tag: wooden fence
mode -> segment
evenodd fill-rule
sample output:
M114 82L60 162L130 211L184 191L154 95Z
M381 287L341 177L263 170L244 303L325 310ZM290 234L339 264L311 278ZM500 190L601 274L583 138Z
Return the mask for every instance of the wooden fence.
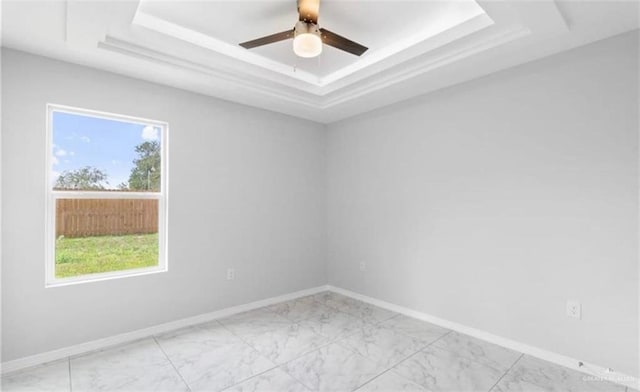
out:
M110 235L145 234L158 232L158 199L56 199L56 237L80 237Z

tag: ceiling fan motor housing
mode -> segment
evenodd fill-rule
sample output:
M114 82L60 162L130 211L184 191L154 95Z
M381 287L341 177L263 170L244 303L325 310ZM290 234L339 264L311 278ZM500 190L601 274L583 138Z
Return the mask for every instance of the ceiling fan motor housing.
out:
M295 26L294 31L294 36L297 36L301 34L313 34L319 36L320 36L320 31L317 24L303 21L298 21Z

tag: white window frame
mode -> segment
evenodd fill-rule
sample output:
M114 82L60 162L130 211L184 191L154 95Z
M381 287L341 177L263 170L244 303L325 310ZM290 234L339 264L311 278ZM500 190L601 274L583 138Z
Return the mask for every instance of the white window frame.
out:
M45 243L46 247L45 262L45 287L52 287L91 282L127 277L144 275L168 271L167 248L168 227L167 222L168 196L168 133L169 125L165 122L105 112L54 104L47 104L46 145L46 190ZM52 176L53 116L55 112L74 114L152 126L160 128L161 132L161 165L160 192L76 191L53 191ZM158 216L158 265L156 266L93 274L64 278L56 278L55 274L56 218L56 199L157 199L159 207Z

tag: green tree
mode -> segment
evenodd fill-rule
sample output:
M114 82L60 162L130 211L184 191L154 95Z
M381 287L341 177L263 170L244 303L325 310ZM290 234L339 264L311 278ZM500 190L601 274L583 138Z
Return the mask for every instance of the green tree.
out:
M109 184L107 180L108 176L107 173L99 169L90 166L86 166L82 168L70 171L65 171L60 174L56 181L55 188L57 189L74 190L100 190L105 189L105 186Z
M146 141L137 146L135 150L139 157L133 160L134 167L132 168L128 183L128 189L142 191L160 191L161 166L160 143L157 141Z

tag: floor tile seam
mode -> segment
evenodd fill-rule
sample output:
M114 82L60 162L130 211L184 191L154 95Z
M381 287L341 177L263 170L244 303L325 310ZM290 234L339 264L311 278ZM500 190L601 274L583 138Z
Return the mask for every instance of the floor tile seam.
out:
M336 344L350 352L354 354L361 355L350 348L346 347L342 344L337 341L328 341L321 345L317 346L313 349L301 354L282 363L277 367L286 367L290 363L299 359L312 353L320 350L332 344Z
M372 325L376 325L379 323L372 323L364 319L353 314L340 310L336 308L329 307L331 310L340 314L345 315L351 317L368 324ZM307 321L318 321L318 318L322 319L321 315L315 315L300 320L300 321L296 322L299 323Z
M293 358L284 362L277 366L281 366L287 363L291 362L307 355L311 353L319 350L335 342L331 341L327 341L317 346L309 347L308 346L309 350L308 351L306 350Z
M261 376L267 373L276 369L280 369L282 371L305 388L305 390L311 391L308 387L283 369L282 370L282 366L278 365L274 367L259 373L243 380L230 386L226 387L218 392L224 392L229 390L245 382L250 380Z
M293 319L285 316L280 315L281 317L285 317L288 320L294 323L298 323L305 321L311 320L318 317L317 313L316 315L311 315L303 317ZM350 315L350 314L347 313L331 307L321 304L323 303L318 302L318 304L322 305L332 311L336 311Z
M397 361L393 364L388 367L382 374L386 373L390 371L394 371L392 373L399 376L404 379L417 385L419 385L424 388L422 385L418 384L414 381L393 370L395 368L400 364L408 359L413 356L424 350L428 345L424 347L423 347L416 351L403 357L403 358Z
M402 378L420 386L426 390L428 389L403 375L397 370L398 366L407 361L411 358L417 355L422 352L429 347L454 331L449 331L438 338L420 350L410 355L399 361L391 367L386 371L384 373L391 371L393 371L393 374L400 376ZM457 356L460 358L465 359L467 358ZM443 351L448 351L446 350L439 349Z
M488 391L489 392L493 391L493 390L500 382L516 365L524 356L524 353L521 353L521 354L514 362L504 373L494 384Z
M250 376L243 379L233 384L223 388L223 389L218 392L221 392L228 391L228 390L254 378L259 377L270 371L271 371L279 367L280 366L275 366L270 368L255 374L255 375Z
M250 343L244 338L225 325L221 323L219 323L221 326L231 334L237 338L243 343L256 352L261 356L266 359L273 363L270 359L265 357Z
M433 345L433 348L440 350L446 351L455 355L461 358L463 358L472 362L478 364L489 367L497 371L502 372L506 370L497 368L494 366L486 364L469 357L463 356L459 354L455 351L448 348L442 347L435 344L446 336L456 334L465 336L465 335L453 330L452 330L431 343L429 346ZM496 345L498 347L508 350L512 351L517 354L520 354L518 358L514 362L507 370L509 370L515 363L519 361L524 354L523 353L508 349L502 346Z
M417 355L421 352L424 352L424 350L432 345L449 334L454 331L449 331L433 341L429 343L424 347L400 360L388 369L387 371L391 371L395 374L408 381L419 386L428 391L428 389L403 375L397 371L397 367L404 362ZM465 359L467 358L459 357Z
M247 340L223 324L219 323L220 325L247 345L259 354L259 355L268 360L276 366L274 367L280 367L286 365L286 364L302 357L327 346L337 341L337 339L332 339L324 335L318 333L312 330L319 337L328 340L321 344L290 359L280 364L276 363L269 358L265 357L256 347ZM299 323L291 322L291 324L299 325L304 326Z
M290 321L291 321L290 319L276 312L269 309L267 309L281 319L283 320ZM269 308L268 306L267 308Z
M384 322L391 319L392 317L391 318L380 321L381 320L370 321L370 320L366 318L361 316L360 313L356 314L357 313L351 313L345 310L335 308L335 310L344 314L346 314L370 325L379 325Z
M357 318L364 319L364 318L352 313L350 313L336 306L333 306L325 302L319 300L315 298L313 298L313 300L321 304L330 308L350 315ZM368 303L368 302L345 296L346 298L351 299L355 301L358 301L368 306L376 307L378 306ZM397 317L401 314L400 313L394 312L392 313L397 313L387 319L386 319L372 324L378 324L392 319L393 318ZM331 292L333 291L328 291ZM380 308L383 309L385 308Z
M428 341L426 344L425 348L441 339L445 336L452 332L451 330L445 330L447 331L443 333L432 340ZM401 334L410 338L422 341L427 342L427 340L422 340L424 339L417 336L412 335L403 331L394 329L397 333Z
M439 338L430 343L426 346L412 354L403 359L394 365L391 369L396 368L401 364L405 362L411 358L419 354L439 340L450 333L452 332L450 331Z
M326 310L331 311L338 312L342 314L347 314L347 315L355 317L355 316L338 308L332 307L321 302L318 302L318 305L319 304L326 308ZM318 317L317 313L316 315L312 315L307 317L305 317L301 320L310 320Z
M428 342L422 339L408 334L404 332L392 327L379 324L371 324L378 329L385 329L389 331L402 337L410 339L419 342L420 349L418 351L422 350L442 337L450 332L449 330L443 334L432 341ZM339 340L344 340L357 334L361 331L355 331L345 335ZM374 345L379 348L384 349L381 345L374 342L370 343Z
M250 376L242 379L225 388L221 391L227 390L236 386L255 377L260 376L274 369L280 367L275 362L265 356L251 344L243 338L229 329L225 326L221 324L223 328L224 328L252 350L259 356L269 362L272 366L260 372Z
M267 372L279 367L274 361L264 355L258 350L257 350L255 346L248 341L237 333L232 330L222 323L218 321L219 325L230 333L255 352L262 358L266 360L274 366L256 374L241 380L239 382L235 383L224 389L224 390L229 389L242 383L250 379L261 375Z
M378 374L364 383L358 386L354 391L355 392L359 391L360 390L368 384L370 384L371 383L385 374L386 374L392 370L392 366L391 368L388 368L379 374ZM395 372L393 372L393 374L398 374ZM405 378L403 377L403 379L407 379Z
M431 343L426 343L422 342L417 350L413 351L412 349L410 354L405 354L402 359L397 362L393 365L391 365L392 368L409 357L423 350L428 347ZM385 347L382 346L373 342L369 344L371 344L378 348L385 351ZM347 343L343 343L344 346ZM360 355L367 356L363 354L362 354ZM343 340L347 338L345 336L345 338Z
M302 327L308 329L319 338L324 339L328 339L323 335L319 334L309 327L300 323L289 320L290 321L290 325L279 327L273 329L268 331L269 333L280 332L280 331L284 332L288 330L291 326L295 326ZM225 329L248 345L253 349L259 353L261 352L257 348L251 341L223 325L222 325ZM323 346L327 344L323 344L319 346ZM307 352L314 351L311 350Z
M334 310L341 311L341 310L336 307L331 305L326 302L324 302L314 298L315 301L321 304Z
M401 314L397 314L397 315L381 323L375 325L379 327L385 328L393 331L401 335L408 337L412 339L418 340L426 342L423 338L413 335L409 333L398 328L386 325L383 324L397 317L401 316ZM454 331L443 327L438 327L443 329L445 331L441 335L436 338L428 343L427 345L434 343L438 340Z
M317 348L299 356L293 359L287 361L279 366L288 374L297 381L301 383L304 387L311 391L312 389L304 383L296 378L286 370L288 364L296 360L313 352L318 351L323 348L331 344L335 344L357 356L361 357L367 361L375 364L373 360L366 356L361 354L353 349L343 344L338 340L336 340L327 343ZM376 374L372 379L361 385L356 388L357 390L370 381L378 377ZM380 374L384 373L392 368L388 368Z
M193 391L192 390L190 385L178 369L169 356L162 347L155 336L153 336L153 339L155 343L160 350L173 368L181 379L187 388L189 392Z
M458 354L458 352L447 348L445 348L438 346L433 345L433 347L432 348L437 350L438 351L443 351L454 355L459 358L463 359L470 362L481 366L490 368L501 373L506 371L506 370L498 368L492 365L487 364L477 360ZM518 353L518 354L523 355L522 353Z
M313 388L309 387L306 383L303 382L288 371L288 364L313 352L319 350L326 346L322 346L322 347L304 354L288 361L287 361L280 365L278 367L288 375L302 385L305 389L309 391L313 391Z
M327 346L336 342L333 340L329 339L324 336L319 334L314 331L311 331L319 337L323 339L322 343L317 345L309 344L311 345L306 346L303 352L290 359L279 364L270 359L263 355L257 348L247 341L244 342L250 346L261 355L273 363L278 367L295 360L304 356Z
M355 392L360 391L362 388L371 383L382 376L392 370L391 369L390 367L389 369L387 369L381 373L377 375L371 379L367 381L363 384L357 387L354 391Z
M356 392L362 388L366 385L370 383L384 375L384 374L391 373L407 381L419 386L427 391L422 385L418 384L414 381L409 379L397 371L393 371L398 365L416 354L421 351L413 353L402 359L379 374L365 383L358 387L354 392Z
M379 325L398 316L400 314L395 314L386 319L380 320L374 318L372 319L376 321L369 321L371 320L366 318L362 316L361 317L361 313L351 313L347 311L340 309L335 309L337 310L344 313L348 314L363 321L373 325Z

